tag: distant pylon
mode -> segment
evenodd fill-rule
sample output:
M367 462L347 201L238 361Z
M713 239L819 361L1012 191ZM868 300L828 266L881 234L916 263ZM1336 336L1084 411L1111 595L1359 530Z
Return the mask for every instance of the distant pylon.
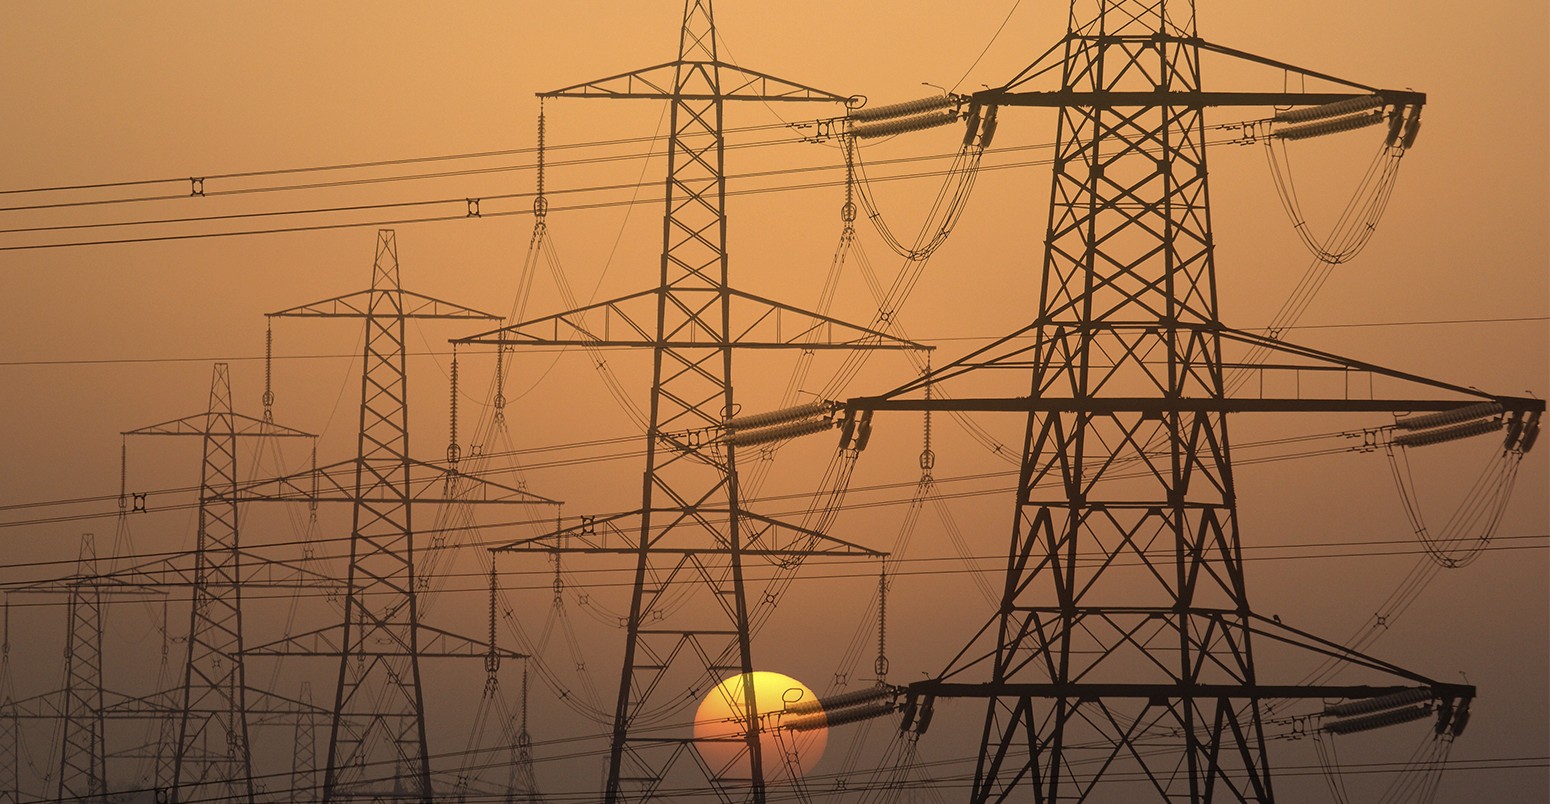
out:
M420 658L431 656L480 658L488 655L488 645L420 623L418 598L423 580L416 575L413 507L426 504L554 503L522 490L458 474L454 463L442 468L410 458L405 326L410 319L494 320L496 316L401 289L395 232L386 229L378 231L371 289L270 313L268 317L363 318L365 331L357 458L298 477L282 478L244 491L264 500L346 501L352 505L351 554L343 624L256 648L249 655L307 655L337 657L339 663L322 796L328 802L354 799L431 801L433 794L426 737ZM461 486L490 494L444 496L426 491L417 475L434 474L433 483L456 477ZM326 484L320 497L317 482Z
M614 710L606 801L653 800L677 763L697 764L691 738L643 733L643 712L659 724L667 711L689 715L700 697L724 679L753 672L749 598L743 573L746 556L799 560L806 556L879 554L812 530L758 515L744 507L738 487L738 449L827 429L832 411L818 403L791 419L801 427L776 434L774 428L737 430L732 355L738 349L904 349L920 347L877 332L739 291L728 280L724 108L727 101L847 103L847 98L720 61L711 0L685 1L678 56L673 62L544 93L539 97L628 98L667 101L670 127L659 284L647 291L454 341L503 347L556 344L651 349L653 375L640 510L596 521L502 548L521 551L605 553L635 557L635 570L619 689ZM746 725L743 753L725 767L701 767L697 772L722 794L763 802L765 785L754 684L745 684L742 704ZM590 329L587 314L610 322L612 328Z
M293 759L289 800L300 803L318 801L318 788L316 754L316 729L315 716L312 712L313 698L310 682L303 681L298 699L304 705L297 707L297 719L295 729L295 745Z
M242 573L237 494L237 444L240 437L313 437L306 433L233 412L229 365L219 362L213 367L207 411L123 433L127 436L181 436L202 438L203 452L188 647L181 688L176 744L172 746L171 801L201 801L211 799L253 801L254 789L248 726L248 698L243 654Z
M9 596L3 600L3 621L0 632L0 804L17 804L20 800L20 742L21 736L15 702L14 681L10 665L10 613Z
M102 652L102 602L97 576L97 559L93 534L83 534L75 576L68 581L65 681L62 698L63 732L57 791L60 800L87 800L105 795L105 724L103 715Z

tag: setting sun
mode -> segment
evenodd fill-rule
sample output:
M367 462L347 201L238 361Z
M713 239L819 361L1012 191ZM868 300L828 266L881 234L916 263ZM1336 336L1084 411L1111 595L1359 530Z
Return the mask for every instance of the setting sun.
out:
M789 676L774 672L757 671L750 674L760 728L761 767L766 780L791 775L793 771L806 775L821 758L827 742L827 728L823 726L794 730L789 727L799 723L809 725L823 718L822 710L810 708L817 697L810 688ZM697 709L694 721L695 746L714 774L740 775L739 765L744 764L745 743L740 739L746 730L744 675L725 679L706 695ZM787 708L800 703L807 705L800 715L786 712Z

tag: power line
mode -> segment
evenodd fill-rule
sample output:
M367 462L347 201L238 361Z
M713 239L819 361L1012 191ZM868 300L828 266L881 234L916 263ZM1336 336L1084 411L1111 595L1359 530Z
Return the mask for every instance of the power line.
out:
M1271 562L1420 556L1427 553L1424 547L1336 551L1267 555L1255 555L1260 551L1298 549L1323 546L1360 547L1404 544L1405 540L1379 540L1367 542L1258 545L1244 545L1244 562ZM944 569L890 569L888 577L940 577L971 574L995 574L1001 569L997 564L1005 560L1005 555L983 555L975 556L941 556L889 559L890 566L918 563L986 562L988 566L967 566ZM251 591L243 597L248 601L330 597L325 582L314 579L297 579L290 587L281 582L264 582L263 588L286 588L294 590L285 594L261 594ZM1483 552L1512 552L1550 550L1550 533L1495 537ZM566 569L565 576L600 575L626 576L625 580L568 582L565 587L592 590L633 587L629 568L612 569ZM437 594L489 594L488 571L438 573L432 576L436 580L472 580L469 586L439 588ZM876 580L877 572L870 570L862 572L812 572L791 578L796 581ZM82 581L78 575L0 585L0 593L12 593L22 586L31 589L54 582L64 586ZM1142 561L1110 561L1105 553L1088 551L1076 554L1077 561L1116 567L1145 567ZM550 592L554 587L546 580L526 585L509 585L500 587L503 592ZM45 608L66 605L66 600L30 600L8 604L16 608ZM552 578L553 570L506 571L499 574ZM153 585L158 589L193 588L193 583L159 580ZM784 576L779 574L747 576L750 581L770 581ZM186 603L193 598L168 596L168 602ZM318 560L344 560L346 555L318 556ZM864 563L868 561L831 561L838 565ZM1497 544L1497 542L1542 542L1535 544ZM348 541L347 536L327 541ZM167 555L187 555L186 550ZM474 549L487 545L464 545ZM25 564L5 568L27 568ZM48 565L67 562L38 562ZM112 574L100 576L111 581Z
M0 195L14 195L171 184L186 184L192 181L209 181L360 169L397 166L537 153L538 147L524 147L378 160L229 172L194 174L147 179L114 181L0 190ZM661 138L654 136L632 137L547 145L545 150L558 151L654 142ZM789 127L785 124L762 124L728 129L729 134ZM47 208L43 206L0 208L0 212ZM182 199L191 196L182 194L147 200ZM115 203L112 199L90 203ZM549 164L570 164L562 162Z
M274 361L346 359L359 358L356 353L318 353L299 355L277 355L267 358L263 355L217 356L184 356L133 358L91 358L0 361L0 368L13 367L90 365L121 365L224 361L229 362ZM1301 324L1284 327L1285 331L1327 329L1520 323L1550 321L1550 315L1513 317L1457 319L1426 319L1395 321L1352 322L1320 324ZM915 341L925 343L979 342L994 340L1003 335L961 335L934 337L914 337ZM450 357L452 350L425 350L405 353L410 357ZM573 350L565 347L525 347L523 353L561 353Z

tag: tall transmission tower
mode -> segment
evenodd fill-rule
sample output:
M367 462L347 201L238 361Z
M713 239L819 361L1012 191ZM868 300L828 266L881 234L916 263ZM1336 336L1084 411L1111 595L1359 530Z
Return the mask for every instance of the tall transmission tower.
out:
M733 353L749 348L840 349L920 348L878 332L737 290L729 283L723 113L727 102L846 103L847 98L721 61L710 0L685 1L677 60L543 93L540 98L646 99L669 102L670 128L659 282L656 288L454 341L505 347L560 344L651 349L653 369L641 508L500 548L517 551L608 553L632 557L635 565L619 691L614 709L606 801L653 799L678 762L700 763L699 773L723 794L764 801L765 787L758 734L760 706L752 684L744 684L745 751L726 767L709 767L690 747L692 740L645 729L692 710L699 698L724 679L755 671L744 563L754 556L785 560L824 555L878 555L871 550L754 513L739 498L737 449L829 427L832 409L817 404L775 416L738 419L733 387Z
M17 804L21 799L20 785L21 733L10 661L10 603L8 595L0 605L3 610L0 632L0 804Z
M76 575L68 584L65 682L61 693L62 739L58 783L58 797L62 800L86 800L106 794L105 764L106 760L102 673L102 594L98 585L95 541L93 534L83 534Z
M172 436L201 438L203 451L187 655L181 685L176 744L172 746L171 793L172 801L217 799L252 802L254 797L242 615L243 563L238 524L237 446L239 438L309 438L313 435L275 424L271 421L234 413L228 363L214 364L207 411L125 432L124 436Z
M496 316L402 289L395 232L378 231L371 287L365 290L271 313L268 317L341 318L363 319L365 328L358 451L354 459L301 475L254 484L239 491L239 499L346 502L352 506L351 552L343 624L254 647L247 655L326 656L339 660L322 800L432 800L420 659L430 657L486 658L489 645L420 622L419 603L422 579L416 575L413 509L426 504L554 504L550 500L485 479L458 475L455 460L442 467L411 458L405 330L408 320L494 320ZM466 493L439 494L452 477ZM469 498L467 488L482 490L484 496Z
M1127 801L1274 801L1265 712L1271 700L1351 699L1354 704L1325 708L1325 729L1353 731L1436 714L1438 734L1458 733L1474 688L1440 683L1261 617L1249 607L1226 417L1240 412L1438 412L1408 421L1439 441L1508 426L1507 451L1526 449L1542 402L1484 394L1230 329L1219 317L1207 175L1205 107L1312 107L1271 125L1269 136L1307 136L1388 122L1390 147L1410 146L1424 95L1369 87L1214 45L1198 38L1191 0L1072 0L1068 34L1059 45L1004 86L974 94L974 104L1048 107L1059 116L1039 307L1027 328L883 396L850 400L852 410L969 410L1021 412L1028 416L1003 596L997 613L937 678L913 684L906 712L925 712L938 697L980 698L988 702L971 800L1057 802L1110 794ZM1401 386L1416 397L1299 392L1283 398L1234 394L1234 371L1357 374ZM1330 92L1211 92L1201 85L1202 53L1249 61L1335 85ZM1267 684L1255 662L1256 646L1295 647L1363 671L1369 684ZM1027 397L934 399L921 392L971 373L1032 370ZM1036 92L1031 83L1046 73L1060 75L1059 88Z

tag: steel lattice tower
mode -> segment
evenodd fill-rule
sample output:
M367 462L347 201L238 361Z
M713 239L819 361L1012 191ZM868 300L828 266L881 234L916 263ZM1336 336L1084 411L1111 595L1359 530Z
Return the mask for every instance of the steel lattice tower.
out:
M344 318L363 319L365 330L357 458L340 464L244 489L256 499L349 502L352 508L351 556L342 625L256 647L248 655L330 656L339 661L322 798L325 802L354 799L431 801L432 793L419 659L427 657L484 658L490 646L420 623L418 601L421 585L415 571L413 508L424 504L549 503L553 501L487 480L459 475L455 466L434 466L410 457L405 328L410 319L493 320L499 317L401 289L395 232L379 230L370 289L270 313L270 317ZM428 490L427 483L442 483L454 477L464 493L443 495ZM469 487L486 492L483 498L467 496Z
M20 800L20 768L21 734L10 662L10 604L7 596L3 602L3 621L0 632L0 804L17 804Z
M76 575L67 585L67 648L65 654L65 684L62 691L63 730L57 796L61 799L87 799L105 794L105 723L103 715L102 657L102 597L98 582L95 542L92 533L82 537Z
M975 104L1043 106L1057 110L1058 130L1039 306L1030 327L881 397L851 400L852 410L1003 410L1029 414L1000 611L939 678L911 685L911 713L934 697L978 697L988 702L971 800L1055 802L1116 794L1125 801L1273 801L1263 710L1267 699L1381 699L1408 689L1436 702L1439 733L1450 726L1447 714L1467 705L1473 687L1442 684L1266 620L1251 611L1244 577L1226 413L1247 411L1456 411L1488 399L1496 415L1543 410L1537 401L1491 396L1228 329L1219 317L1206 162L1205 107L1351 103L1386 109L1395 131L1414 126L1424 95L1366 87L1206 43L1197 36L1191 0L1072 0L1068 36L1050 53L1061 59L1057 91L1033 91L1024 84L1055 66L1036 62L1006 86L973 95ZM1227 389L1228 347L1265 350L1293 368L1362 372L1446 391L1455 399L1237 398ZM1300 646L1388 678L1381 685L1269 685L1254 666L1255 643L1267 641ZM1202 88L1199 57L1209 51L1343 84L1332 93L1211 93ZM921 391L967 373L997 369L1033 372L1027 398L932 400Z
M201 438L202 452L198 524L187 655L183 673L170 780L172 800L253 800L254 790L248 724L248 692L243 654L242 595L243 568L238 523L237 443L239 438L309 437L313 435L233 412L229 367L225 362L214 364L207 411L123 433L127 436L180 436Z
M794 559L822 555L877 555L855 545L753 513L743 506L738 491L737 444L726 422L737 410L733 390L733 352L745 348L845 349L918 347L880 333L739 291L729 283L723 113L727 101L845 103L847 98L726 63L719 56L710 0L686 0L676 61L539 94L543 97L630 98L668 101L670 128L659 285L640 293L454 341L505 346L565 344L651 349L653 373L641 509L502 548L522 551L610 553L634 557L635 570L621 678L614 714L606 800L651 800L679 760L697 762L688 738L638 734L646 722L661 722L668 712L688 710L718 682L755 670L749 627L750 601L743 575L744 563L751 555ZM745 795L763 802L764 786L753 685L745 685L746 753L729 768L699 768L722 795ZM602 331L588 326L587 315L609 322ZM697 596L670 606L671 593Z

